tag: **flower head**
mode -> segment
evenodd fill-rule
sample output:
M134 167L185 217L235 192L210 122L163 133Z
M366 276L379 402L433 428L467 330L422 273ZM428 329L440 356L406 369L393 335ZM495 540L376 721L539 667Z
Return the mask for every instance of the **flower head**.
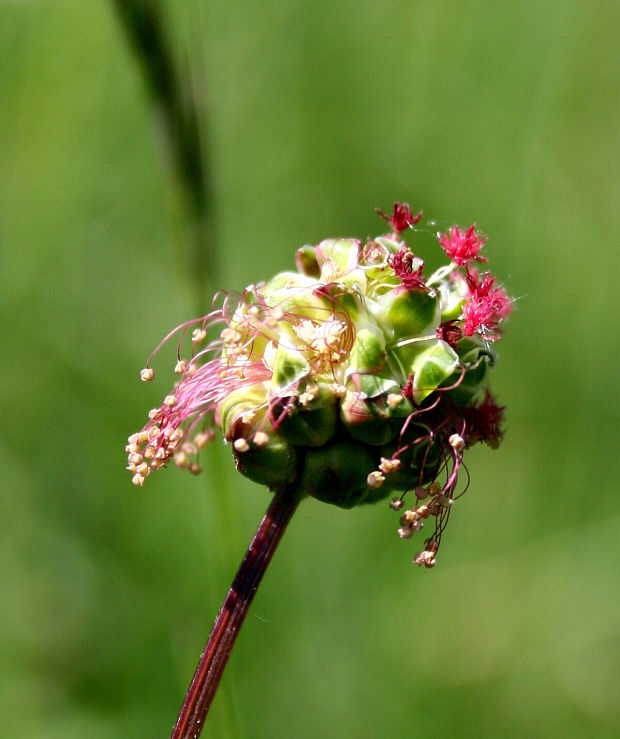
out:
M434 530L413 562L431 568L454 501L458 496L464 449L479 441L495 447L501 439L503 411L485 388L487 370L494 359L486 340L499 338L499 324L510 311L511 301L487 272L481 278L469 266L483 242L471 229L465 233L454 226L444 247L453 263L424 278L424 265L399 235L419 221L406 204L396 203L389 222L394 232L363 243L355 239L332 239L297 251L297 272L283 272L238 294L223 295L206 316L181 324L161 344L178 334L177 381L160 406L151 411L146 425L127 440L128 465L134 484L141 486L149 474L171 461L195 474L201 471L199 453L219 429L230 444L237 469L246 476L273 489L292 484L304 494L345 508L376 501L398 491L390 506L396 511L404 507L408 495L414 504L400 516L399 536L407 540L429 523ZM145 382L155 379L150 358L140 375Z

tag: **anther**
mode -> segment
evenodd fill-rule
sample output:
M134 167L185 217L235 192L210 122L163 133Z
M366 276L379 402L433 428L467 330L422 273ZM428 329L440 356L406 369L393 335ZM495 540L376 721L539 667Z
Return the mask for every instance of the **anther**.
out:
M369 488L374 489L379 488L385 481L385 477L380 471L376 470L368 474L367 479L367 484Z
M428 568L432 568L436 563L434 555L431 551L424 550L424 551L417 553L413 560L413 563Z
M140 371L140 379L144 382L149 382L153 380L154 378L154 372L152 368L145 368Z
M194 442L199 449L204 448L208 442L212 440L214 436L214 432L213 428L203 432L198 433L194 438Z
M388 459L381 456L381 462L379 466L379 470L384 474L388 474L398 469L401 465L400 459Z
M176 466L180 468L184 468L188 466L188 461L187 456L182 450L174 455L174 461Z
M246 439L242 438L238 438L240 439L235 440L233 444L234 449L238 452L241 453L247 452L250 448L249 444Z
M455 450L459 450L463 448L465 444L464 439L458 434L453 434L449 437L448 442Z
M269 437L264 431L259 431L254 434L253 439L254 444L258 446L263 446L268 443Z

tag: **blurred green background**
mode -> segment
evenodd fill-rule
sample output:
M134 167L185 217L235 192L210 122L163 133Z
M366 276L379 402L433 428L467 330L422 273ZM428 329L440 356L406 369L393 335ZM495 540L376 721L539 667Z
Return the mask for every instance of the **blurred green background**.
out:
M228 450L216 445L205 454L206 473L198 479L170 468L134 490L125 467L124 443L171 386L167 354L157 362L158 381L146 387L137 378L146 356L168 329L202 309L214 288L236 289L292 265L294 248L330 235L365 236L383 229L373 210L403 198L445 224L477 222L488 235L492 267L519 301L507 326L492 386L508 409L506 442L496 453L484 448L469 453L472 487L455 509L434 571L422 571L410 564L417 543L398 540L395 515L384 504L346 512L310 500L301 506L257 595L210 714L206 737L620 737L620 517L617 485L617 370L619 365L617 205L620 193L619 4L605 1L414 2L173 2L161 4L171 57L195 94L212 208L202 242L192 242L192 227L143 72L113 5L103 2L1 2L0 7L0 298L1 302L0 733L8 737L168 737L208 632L246 545L268 503L268 493L235 474ZM218 250L204 283L191 243Z

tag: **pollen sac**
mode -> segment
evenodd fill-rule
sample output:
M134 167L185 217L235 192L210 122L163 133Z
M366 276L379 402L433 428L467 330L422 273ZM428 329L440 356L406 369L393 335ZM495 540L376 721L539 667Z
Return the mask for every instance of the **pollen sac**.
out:
M467 230L454 226L437 235L437 250L450 260L427 277L424 256L419 253L418 215L399 202L392 217L386 217L393 231L362 242L355 238L330 239L296 250L295 270L283 271L236 294L223 294L207 315L178 326L177 380L159 407L152 410L145 428L128 439L128 468L139 488L151 472L173 461L179 468L200 471L200 451L218 427L231 448L236 468L245 476L271 488L290 484L306 495L347 509L398 493L391 507L411 509L411 522L400 526L402 539L414 538L421 526L437 525L426 549L415 557L418 564L431 566L454 499L460 495L459 474L467 448L480 441L495 449L502 439L504 409L494 401L487 384L503 322L513 303L490 272L479 273L475 265L488 259L479 253L486 240L471 227ZM141 379L154 380L150 359Z

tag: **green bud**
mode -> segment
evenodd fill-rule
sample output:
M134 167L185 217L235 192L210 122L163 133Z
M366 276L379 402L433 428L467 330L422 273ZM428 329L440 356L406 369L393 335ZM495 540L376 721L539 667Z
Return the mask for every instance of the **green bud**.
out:
M444 341L438 341L416 356L411 369L413 376L413 400L419 404L448 378L452 375L459 362L459 358L455 351Z
M385 349L385 339L382 332L377 328L366 327L358 330L356 336L349 358L348 367L346 374L348 376L356 374L369 374L378 372L383 368L386 356Z
M273 426L277 428L277 433L293 445L313 447L320 446L328 442L335 433L338 422L338 408L337 399L332 390L328 386L321 383L298 396L277 398L272 401L270 408L270 418Z
M273 373L270 385L273 390L282 390L297 384L302 378L308 375L309 369L308 363L303 355L297 350L286 346L281 342L275 351L275 356L271 359L266 357L268 364L272 367Z
M368 449L357 444L339 441L320 448L309 450L306 456L304 468L301 479L301 491L322 501L344 508L351 508L363 501L369 493L367 482L367 476L374 466L373 457Z
M352 437L360 442L374 446L380 446L391 440L395 436L395 431L389 421L390 416L389 411L380 397L378 400L366 398L361 393L354 391L348 391L341 404L341 419L347 430Z
M315 247L307 245L297 249L295 256L295 262L299 272L309 277L318 279L320 275L320 271L315 252Z
M410 337L432 329L439 323L438 304L437 300L428 293L418 290L395 289L384 295L379 301L383 310L383 327L386 333L391 333L395 341L403 337Z
M257 409L260 409L260 417L264 416L264 409L266 405L266 390L264 382L236 390L229 394L218 406L217 413L218 422L226 438L232 440L236 424L245 416L250 416L253 420L257 415Z
M285 440L274 434L268 434L266 442L259 445L254 442L252 436L248 439L240 434L233 444L233 454L236 468L242 474L257 483L271 486L294 482L297 476L298 454L295 448Z

